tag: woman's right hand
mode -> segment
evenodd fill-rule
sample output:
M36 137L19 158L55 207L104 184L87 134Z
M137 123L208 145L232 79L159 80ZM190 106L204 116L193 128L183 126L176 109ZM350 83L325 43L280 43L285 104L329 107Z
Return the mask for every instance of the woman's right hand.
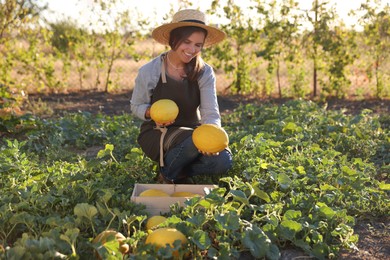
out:
M218 156L219 154L219 152L215 153L204 152L200 150L198 150L198 152L206 156Z

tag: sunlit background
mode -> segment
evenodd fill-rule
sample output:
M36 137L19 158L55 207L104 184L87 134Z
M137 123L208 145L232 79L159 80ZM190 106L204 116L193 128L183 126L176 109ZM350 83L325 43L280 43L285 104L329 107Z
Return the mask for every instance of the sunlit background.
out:
M150 33L156 26L170 22L174 13L183 8L199 9L207 14L207 23L222 28L227 34L226 41L214 48L208 48L202 52L202 56L216 71L218 92L243 93L259 96L317 96L317 92L340 96L387 96L390 92L389 86L390 78L388 29L390 0L357 0L353 1L327 0L209 0L194 1L184 0L69 0L65 1L51 0L30 0L32 5L38 5L39 15L33 16L31 21L25 21L26 28L16 23L6 34L14 36L8 38L3 52L6 57L0 65L3 69L5 82L30 92L54 91L58 92L83 90L128 91L132 89L139 67L168 48L151 39ZM18 55L12 56L16 47Z
M150 22L149 29L157 25L167 21L170 11L178 11L185 1L175 0L144 0L116 1L116 6L101 12L107 14L106 25L97 20L97 10L91 11L92 6L97 5L95 0L69 0L65 1L49 0L41 0L42 4L48 4L49 10L45 13L45 17L50 21L56 21L66 19L71 19L77 22L78 25L85 28L91 28L98 30L105 27L109 27L110 21L116 14L127 10L137 18L144 19ZM357 10L365 0L351 0L345 1L329 0L329 5L334 8L339 16L348 27L356 25L356 18L348 14L353 10ZM198 9L205 12L210 8L212 0L200 0L196 1L188 1L192 4L191 8ZM303 11L312 9L312 1L302 0L296 0L299 4L299 9ZM254 1L243 0L233 1L236 4L249 12L249 5ZM209 22L215 24L227 22L210 15ZM390 0L383 0L381 5L389 4ZM228 2L225 0L221 1L221 3Z

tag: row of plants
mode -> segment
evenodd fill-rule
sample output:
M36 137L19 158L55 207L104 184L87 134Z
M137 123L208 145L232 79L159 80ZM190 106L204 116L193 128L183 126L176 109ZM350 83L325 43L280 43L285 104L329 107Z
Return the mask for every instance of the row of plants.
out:
M295 247L319 259L336 259L341 249L355 250L359 238L353 228L360 218L388 216L390 184L385 179L390 170L388 117L380 117L368 111L355 115L347 115L339 111L329 111L310 101L292 101L280 106L270 104L241 106L232 113L223 117L223 123L230 137L230 146L234 155L234 166L227 176L216 179L197 177L196 182L217 184L218 188L208 191L204 197L195 197L187 200L185 208L172 205L163 226L174 227L188 238L188 244L175 243L174 247L156 248L144 242L150 232L144 227L148 216L143 205L130 202L135 183L153 183L157 165L143 155L136 142L140 122L129 115L113 116L85 113L71 113L59 118L43 119L28 115L1 120L3 138L0 144L0 259L90 259L94 256L104 259L165 259L185 257L196 259L206 258L227 259L247 255L260 259L278 259L285 248ZM124 235L128 250L123 256L111 237L105 245L92 243L93 239L104 230L116 230ZM86 151L98 147L96 154L91 155Z
M302 11L297 1L268 1L250 0L246 8L231 0L227 2L215 0L204 10L215 19L230 21L219 25L229 36L222 44L204 51L205 59L229 80L225 82L221 81L221 89L227 89L233 93L286 97L305 97L310 95L324 98L329 97L347 97L351 95L363 98L367 96L379 98L389 97L389 73L388 68L390 43L389 38L389 6L382 5L380 1L368 0L350 15L355 18L362 29L346 27L329 1L313 0L311 8ZM145 39L150 38L150 31L155 25L134 11L113 12L122 0L100 0L90 5L91 24L102 23L102 28L88 27L66 18L55 22L45 20L44 8L31 0L19 2L15 0L0 4L0 9L4 16L0 16L1 25L0 32L0 53L4 58L0 60L0 84L10 87L13 92L62 92L72 90L98 89L104 91L128 90L132 87L138 61L143 58L147 60L157 55L155 47L145 50ZM181 8L197 8L189 1L181 1ZM166 19L176 11L172 8ZM107 16L112 18L111 23L107 21Z

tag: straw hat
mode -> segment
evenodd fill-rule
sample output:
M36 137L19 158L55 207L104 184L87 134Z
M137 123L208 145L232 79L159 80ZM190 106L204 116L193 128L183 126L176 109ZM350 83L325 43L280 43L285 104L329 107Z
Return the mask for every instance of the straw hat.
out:
M173 17L171 23L164 24L154 29L152 33L152 37L158 42L164 45L169 45L170 32L174 29L181 27L189 26L193 26L200 27L204 29L208 32L207 36L205 40L204 47L208 47L221 41L225 38L225 33L215 27L210 26L206 25L206 19L205 14L197 10L191 9L187 9L177 12Z

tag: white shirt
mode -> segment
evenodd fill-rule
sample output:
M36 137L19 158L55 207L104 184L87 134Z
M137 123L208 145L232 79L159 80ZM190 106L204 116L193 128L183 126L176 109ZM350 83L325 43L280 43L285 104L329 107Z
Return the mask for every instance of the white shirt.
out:
M135 85L130 103L131 103L131 109L132 113L142 120L146 121L145 114L146 110L151 104L151 97L154 89L157 85L161 74L161 70L162 54L141 67L135 80ZM211 66L205 63L204 70L198 80L198 83L200 91L200 105L199 109L201 118L201 124L213 124L221 126L221 121L217 99L216 90L216 80L214 72Z

